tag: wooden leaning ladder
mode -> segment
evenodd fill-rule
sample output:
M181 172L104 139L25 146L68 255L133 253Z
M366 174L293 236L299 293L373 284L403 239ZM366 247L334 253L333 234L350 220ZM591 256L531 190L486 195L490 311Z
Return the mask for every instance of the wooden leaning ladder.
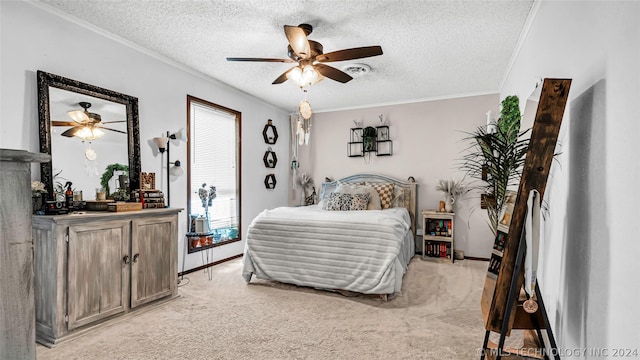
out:
M542 329L546 332L554 359L560 359L539 287L536 282L535 292L538 309L533 315L525 312L522 307L523 297L521 296L524 279L524 258L526 247L524 228L528 196L531 190L537 190L542 201L568 96L571 83L571 79L545 79L543 84L518 192L504 246L504 250L497 277L488 275L485 281L481 302L486 331L481 359L489 358L499 360L504 356L520 359L537 358L525 353L504 351L505 337L509 336L512 329L527 330L535 330L545 359L549 358L546 351L542 334ZM489 336L492 331L500 334L500 340L495 349L489 349Z

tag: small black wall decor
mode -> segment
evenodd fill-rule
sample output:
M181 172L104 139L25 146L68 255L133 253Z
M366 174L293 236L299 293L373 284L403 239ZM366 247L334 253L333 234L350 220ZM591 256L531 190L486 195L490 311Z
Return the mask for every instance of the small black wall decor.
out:
M275 168L277 163L277 158L276 154L272 149L270 146L267 151L265 153L263 158L264 164L266 168Z
M275 174L267 174L264 180L265 187L268 189L274 189L276 186L276 181Z
M265 143L270 144L276 144L277 138L278 140L278 135L276 127L272 124L272 120L270 119L269 119L262 132Z
M362 157L369 153L374 153L378 156L391 156L393 152L393 147L388 124L374 127L370 126L364 128L358 127L350 129L350 140L347 144L347 157Z

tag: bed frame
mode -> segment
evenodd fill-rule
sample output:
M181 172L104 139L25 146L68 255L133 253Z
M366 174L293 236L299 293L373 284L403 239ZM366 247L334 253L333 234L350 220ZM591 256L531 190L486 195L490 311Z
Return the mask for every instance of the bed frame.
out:
M412 176L410 176L408 181L404 181L378 174L368 174L357 174L333 181L322 183L320 193L320 199L324 199L330 193L338 186L338 182L343 183L359 183L363 182L378 183L393 183L395 188L401 188L404 193L404 207L408 210L411 217L411 229L414 239L416 235L417 192L417 184Z

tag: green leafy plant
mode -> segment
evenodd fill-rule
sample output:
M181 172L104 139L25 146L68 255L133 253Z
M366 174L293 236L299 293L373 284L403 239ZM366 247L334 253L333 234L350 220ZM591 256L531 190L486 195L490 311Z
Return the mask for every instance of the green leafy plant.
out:
M60 171L56 172L53 177L54 181L53 192L53 200L62 201L64 201L65 193L65 189L64 184L69 180L61 175L62 171L61 169ZM74 190L76 189L71 189Z
M370 126L363 129L363 148L364 152L375 151L376 131L376 129Z
M517 96L511 96L504 100L500 119L495 133L489 133L484 125L470 133L466 140L472 142L467 153L463 158L462 167L468 177L479 180L472 187L480 190L485 196L493 199L493 201L487 201L486 205L489 219L489 225L494 233L496 232L501 213L507 203L509 194L508 189L519 185L521 174L529 144L528 130L520 131L521 114L517 105L518 101Z
M498 132L498 136L505 135L511 136L508 140L512 142L515 141L520 128L521 118L522 118L519 107L519 98L514 95L506 97L501 103L501 115L498 121L498 127L502 131Z
M115 171L124 171L128 176L129 172L129 168L127 165L123 165L118 163L114 163L107 166L104 173L102 174L100 183L102 188L104 189L107 197L110 195L110 191L109 182L113 176Z

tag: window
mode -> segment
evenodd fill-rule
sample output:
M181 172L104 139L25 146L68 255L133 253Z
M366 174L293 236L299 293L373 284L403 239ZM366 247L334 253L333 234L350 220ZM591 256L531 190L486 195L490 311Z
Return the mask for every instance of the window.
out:
M191 220L195 217L206 217L205 209L197 191L205 184L207 191L211 185L216 187L216 197L208 209L209 225L208 232L213 233L213 245L240 240L241 221L240 216L240 188L241 178L240 165L241 113L188 95L187 99L188 109L188 208Z

